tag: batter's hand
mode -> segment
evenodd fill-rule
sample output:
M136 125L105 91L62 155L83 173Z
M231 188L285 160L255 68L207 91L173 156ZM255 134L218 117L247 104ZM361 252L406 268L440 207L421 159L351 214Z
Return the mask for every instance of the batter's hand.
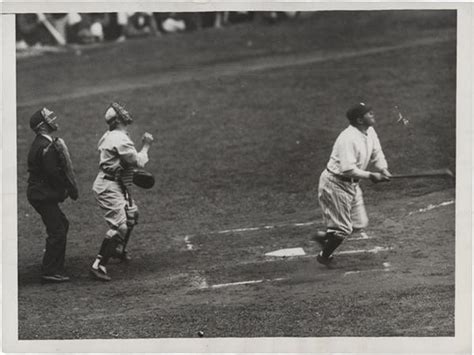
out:
M377 183L381 182L390 181L390 178L381 173L370 173L370 179L373 183Z
M381 172L383 175L389 178L393 176L392 175L389 171L388 169L383 169Z
M153 136L149 133L148 132L144 133L144 134L142 138L142 142L145 144L151 145L154 140Z

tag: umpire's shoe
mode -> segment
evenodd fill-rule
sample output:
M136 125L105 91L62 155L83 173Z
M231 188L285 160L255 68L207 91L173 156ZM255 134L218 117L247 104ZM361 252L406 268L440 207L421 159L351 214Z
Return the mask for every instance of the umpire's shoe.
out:
M107 281L111 281L111 277L107 275L105 268L103 269L99 267L100 268L97 268L91 267L90 272L91 276L97 280L107 282Z
M41 280L44 283L61 283L70 281L70 278L67 276L59 274L55 274L53 275L42 275Z

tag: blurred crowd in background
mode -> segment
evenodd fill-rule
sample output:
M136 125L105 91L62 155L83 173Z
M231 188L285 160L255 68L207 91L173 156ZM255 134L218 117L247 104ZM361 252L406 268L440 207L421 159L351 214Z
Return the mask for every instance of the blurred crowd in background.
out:
M194 13L190 12L176 13L148 12L120 12L116 13L63 13L45 14L41 13L27 14L16 14L16 45L19 50L28 48L32 46L51 46L71 44L88 44L106 41L122 41L132 38L151 36L159 36L171 33L194 31L209 27L219 28L242 22L258 21L270 24L298 17L299 12L202 12Z

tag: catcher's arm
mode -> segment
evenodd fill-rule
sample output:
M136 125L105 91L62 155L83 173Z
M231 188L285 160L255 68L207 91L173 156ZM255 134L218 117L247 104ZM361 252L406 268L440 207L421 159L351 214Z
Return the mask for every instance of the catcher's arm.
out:
M149 160L148 156L148 152L154 139L152 135L149 133L144 133L144 134L142 138L143 145L141 150L140 151L137 155L137 165L138 167L143 168Z
M133 142L127 137L123 137L121 142L117 146L117 150L120 157L121 163L124 168L132 167L133 168L138 167L143 168L148 161L148 151L153 141L153 137L150 133L145 133L142 138L143 144L142 148L138 153Z

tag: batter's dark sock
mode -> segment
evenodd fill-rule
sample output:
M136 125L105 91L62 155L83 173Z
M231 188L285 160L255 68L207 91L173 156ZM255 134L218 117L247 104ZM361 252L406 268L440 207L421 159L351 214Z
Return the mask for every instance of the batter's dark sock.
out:
M336 235L335 233L331 232L327 234L328 238L326 245L322 252L322 256L326 258L329 258L332 254L343 241L344 237Z

